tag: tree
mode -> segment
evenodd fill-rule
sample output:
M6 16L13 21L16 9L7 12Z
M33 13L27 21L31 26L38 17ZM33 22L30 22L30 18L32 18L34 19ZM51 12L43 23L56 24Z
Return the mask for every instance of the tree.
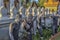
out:
M44 6L44 4L45 0L38 0L39 2L38 1L38 6Z
M21 4L25 6L25 7L29 7L30 5L30 0L21 0Z

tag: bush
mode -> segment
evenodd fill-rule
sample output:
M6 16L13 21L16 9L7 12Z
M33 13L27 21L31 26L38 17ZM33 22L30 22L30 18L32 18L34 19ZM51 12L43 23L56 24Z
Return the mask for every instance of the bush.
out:
M43 33L44 40L49 40L51 36L52 30L51 29L47 30L49 29L45 29L44 28ZM38 31L36 35L33 35L33 39L35 40L39 40L40 38L39 32ZM60 27L59 25L58 32L60 32Z

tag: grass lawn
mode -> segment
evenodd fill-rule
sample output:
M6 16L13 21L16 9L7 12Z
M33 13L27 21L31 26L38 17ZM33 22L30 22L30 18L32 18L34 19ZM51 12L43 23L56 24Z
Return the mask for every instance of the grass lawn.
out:
M59 36L54 39L56 40L60 40L60 34Z

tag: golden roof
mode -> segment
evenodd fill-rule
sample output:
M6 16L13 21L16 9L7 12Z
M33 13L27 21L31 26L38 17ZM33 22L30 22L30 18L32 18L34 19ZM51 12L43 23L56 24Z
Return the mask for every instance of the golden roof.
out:
M54 6L54 7L58 5L59 2L57 1L52 0L48 0L48 1L44 3L45 8L47 6L51 7L49 6Z

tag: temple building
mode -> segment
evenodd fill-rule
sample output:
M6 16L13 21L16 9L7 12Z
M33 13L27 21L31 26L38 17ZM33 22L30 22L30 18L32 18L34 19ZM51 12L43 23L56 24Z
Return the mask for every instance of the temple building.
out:
M60 2L60 0L46 0L44 3L45 8L49 8L50 10L55 9L53 10L57 11L57 7L59 2Z

